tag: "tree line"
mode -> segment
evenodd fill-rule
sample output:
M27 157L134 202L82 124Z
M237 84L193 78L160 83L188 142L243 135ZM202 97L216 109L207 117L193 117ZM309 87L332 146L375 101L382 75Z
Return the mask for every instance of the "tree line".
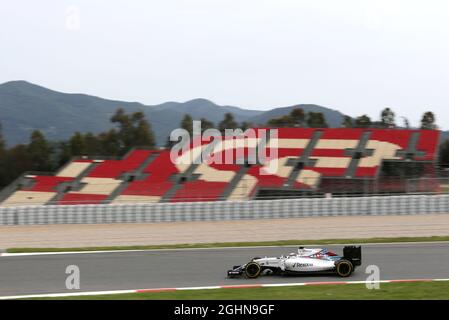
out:
M267 123L267 126L272 127L298 127L321 128L325 128L329 127L327 122L323 113L317 112L311 112L305 113L302 108L293 108L289 115L284 115L277 118L270 119ZM398 126L396 123L396 116L393 110L389 108L385 108L380 115L380 119L376 121L372 120L369 116L365 114L355 118L344 116L341 125L344 128L395 128L400 127L410 129L410 123L405 117L403 126ZM433 130L437 128L435 115L430 111L423 114L420 127L422 129Z
M141 146L147 146L154 149L156 143L152 129L143 112L137 112L130 114L126 114L123 109L118 109L116 113L112 116L110 120L115 127L107 131L97 134L89 132L85 133L75 132L69 140L65 141L60 141L52 142L47 140L41 131L36 130L31 133L29 143L27 144L19 144L7 149L0 129L0 187L4 187L25 172L30 171L50 172L56 170L75 156L108 156L113 157L122 156L129 150L134 147Z
M52 172L56 170L75 156L92 156L115 157L122 156L133 147L143 147L156 148L156 142L151 126L142 111L126 114L123 109L118 109L110 119L113 128L99 134L76 132L66 141L47 141L42 132L38 130L31 132L29 144L19 144L7 149L0 125L0 187L6 186L27 171ZM294 109L288 114L280 117L269 119L264 125L268 127L296 127L325 128L329 126L323 113L317 112L305 112L299 107ZM379 121L373 121L368 115L363 115L354 119L348 116L344 117L340 127L349 128L397 128L395 114L389 107L381 112ZM224 133L225 129L240 129L245 130L255 125L247 122L238 123L232 113L226 113L222 121L216 124L204 118L200 119L203 131L213 127ZM421 129L436 129L436 118L432 112L426 112L423 116L421 122ZM440 146L440 165L449 165L449 139ZM181 120L180 127L186 130L192 135L193 129L193 118L187 113ZM403 127L410 128L409 122L405 118ZM174 143L167 139L165 147L169 147Z

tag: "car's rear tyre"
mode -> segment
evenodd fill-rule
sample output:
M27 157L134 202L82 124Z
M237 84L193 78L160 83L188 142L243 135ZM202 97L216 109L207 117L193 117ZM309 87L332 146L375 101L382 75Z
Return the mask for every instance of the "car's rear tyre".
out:
M249 278L257 278L261 273L262 269L260 265L256 262L252 261L247 264L245 268L245 275Z
M341 260L339 260L336 264L336 273L341 277L347 277L351 275L354 269L353 265L352 264L349 260L343 259Z

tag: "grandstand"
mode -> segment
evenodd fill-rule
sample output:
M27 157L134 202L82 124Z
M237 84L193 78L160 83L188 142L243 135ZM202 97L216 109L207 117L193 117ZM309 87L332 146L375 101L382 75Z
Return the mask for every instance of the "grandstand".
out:
M236 201L252 199L294 197L304 195L374 194L407 192L407 180L434 176L440 132L431 130L369 129L345 129L279 128L277 139L265 139L266 129L258 128L255 137L227 137L220 141L191 143L189 148L176 156L177 161L171 161L170 150L150 150L143 148L133 149L121 159L75 158L54 174L26 173L3 191L0 206L37 205L60 204L58 205L156 202L213 201ZM437 191L439 184L426 183L414 187L414 192L427 191ZM267 150L266 161L248 161L261 147ZM205 161L196 161L203 150L209 155ZM275 162L274 171L268 168Z

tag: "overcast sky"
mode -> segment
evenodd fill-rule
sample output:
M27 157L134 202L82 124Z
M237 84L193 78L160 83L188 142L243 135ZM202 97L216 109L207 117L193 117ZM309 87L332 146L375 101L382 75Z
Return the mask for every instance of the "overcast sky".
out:
M400 116L407 116L416 126L423 112L429 109L436 112L439 125L449 130L449 1L445 0L327 0L134 0L130 1L106 0L38 0L2 1L0 9L0 82L22 79L63 92L81 92L109 98L155 104L167 101L184 101L200 97L222 104L262 110L301 103L314 103L337 109L352 116L366 113L377 119L381 108L389 106Z

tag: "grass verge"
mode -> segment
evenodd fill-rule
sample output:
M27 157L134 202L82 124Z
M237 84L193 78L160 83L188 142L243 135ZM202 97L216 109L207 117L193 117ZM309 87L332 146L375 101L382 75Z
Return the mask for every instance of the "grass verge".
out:
M417 300L424 299L428 300L432 299L445 300L449 300L449 282L416 282L412 283L381 283L379 289L368 290L363 284L335 285L300 286L282 287L255 288L235 289L213 289L189 291L179 291L123 294L111 295L85 296L58 298L45 298L45 300L155 300L219 300L223 299L236 300L250 300L254 299L261 300L359 300Z
M349 244L380 243L420 242L449 241L449 236L433 236L431 237L411 237L379 238L347 239L335 239L313 240L290 240L272 241L250 242L235 242L213 243L180 244L168 245L152 245L130 246L118 246L96 247L61 248L10 248L5 251L9 253L23 253L46 252L68 252L91 251L133 250L167 249L205 248L222 248L226 247L277 246L283 246L310 245L315 244L319 245L334 244Z

